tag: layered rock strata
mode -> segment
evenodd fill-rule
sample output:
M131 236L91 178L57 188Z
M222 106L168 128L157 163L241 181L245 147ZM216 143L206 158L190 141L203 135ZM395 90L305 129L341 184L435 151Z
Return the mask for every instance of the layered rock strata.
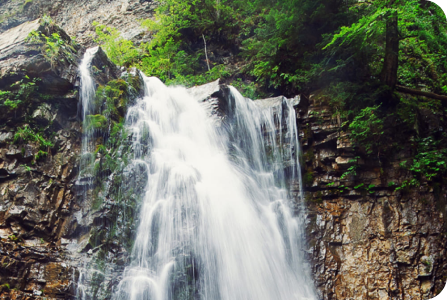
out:
M303 149L303 165L308 221L309 256L312 261L314 275L321 299L429 299L440 293L446 284L447 276L446 248L447 244L446 210L447 200L446 189L444 185L423 183L420 187L408 189L396 190L411 174L399 164L411 158L408 149L398 153L385 164L376 158L362 158L353 146L347 133L343 132L339 120L330 113L330 108L320 104L311 98L309 106L298 109L298 119ZM343 176L352 165L356 165L356 175L350 174Z
M0 293L0 299L69 299L74 297L77 272L71 265L72 260L70 248L79 235L89 229L77 221L83 217L79 213L85 205L77 196L75 184L78 172L82 123L78 115L78 96L79 80L77 72L79 57L77 53L79 49L62 29L54 24L45 24L39 20L27 22L0 35L0 87L2 99L0 111ZM109 81L117 71L115 66L111 65L104 53L100 50L92 63L98 71L97 81ZM57 34L65 49L50 57L45 50L47 46L43 38ZM37 39L30 40L30 34L38 33Z

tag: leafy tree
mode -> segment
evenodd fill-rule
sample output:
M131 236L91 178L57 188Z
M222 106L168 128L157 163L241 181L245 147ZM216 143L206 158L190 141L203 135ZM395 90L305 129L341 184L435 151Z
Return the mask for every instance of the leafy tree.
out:
M332 32L344 18L343 5L344 1L327 1L297 0L275 1L256 0L248 10L253 16L246 21L252 24L254 33L243 42L245 56L251 58L250 73L258 79L273 87L286 91L286 94L292 94L305 89L314 78L320 67L314 63L319 62L321 52L316 50L316 45L322 41L322 34Z
M445 17L442 11L435 5L416 0L405 1L391 0L376 0L370 4L357 5L352 7L350 11L359 13L361 17L349 26L343 26L323 48L328 50L333 55L344 50L348 47L353 47L354 52L367 51L369 58L364 61L369 67L370 76L380 79L382 83L392 88L400 81L404 83L410 83L416 81L409 78L414 72L414 65L427 64L426 69L418 68L419 73L432 72L427 78L436 77L435 64L445 70L445 63L439 62L434 64L433 60L438 57L444 57L447 53L445 47L441 49L440 44L447 42ZM433 90L439 92L440 88L433 85ZM429 42L431 48L426 46ZM415 55L419 56L416 60Z
M137 63L140 58L141 50L134 46L133 42L125 39L121 36L119 31L112 27L99 24L98 22L93 22L93 26L95 26L95 31L97 35L95 42L102 45L103 49L108 55L108 56L115 64L123 66L129 66Z

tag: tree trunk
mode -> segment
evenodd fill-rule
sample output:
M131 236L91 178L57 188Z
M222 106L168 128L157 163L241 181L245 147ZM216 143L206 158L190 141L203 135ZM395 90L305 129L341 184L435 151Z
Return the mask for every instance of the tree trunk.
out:
M381 75L381 80L383 84L387 85L392 88L394 88L397 82L398 59L399 47L398 22L398 14L396 9L388 17L386 21L386 42L384 63Z

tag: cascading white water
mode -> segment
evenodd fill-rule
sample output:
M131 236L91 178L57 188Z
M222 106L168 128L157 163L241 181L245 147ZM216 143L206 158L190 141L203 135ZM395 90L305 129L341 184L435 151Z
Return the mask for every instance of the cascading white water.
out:
M85 119L86 115L88 115L92 108L92 101L95 95L95 88L94 81L91 75L91 63L93 58L97 51L98 51L99 47L94 47L86 50L86 51L79 67L80 83L80 99L82 104L83 120Z
M93 157L92 159L93 144L92 139L93 135L93 131L90 127L89 120L87 117L94 110L93 103L95 95L95 84L92 76L91 75L91 63L99 47L94 47L86 50L86 51L79 67L80 83L80 101L82 105L82 111L83 129L81 151L80 171L81 175L78 179L77 184L82 187L80 193L84 201L87 196L87 185L91 180L85 180L87 171L86 171L92 163ZM77 299L85 299L86 295L86 287L84 282L86 275L86 264L85 262L80 272L78 280L76 293L77 295ZM88 182L80 183L83 180Z
M302 222L299 216L294 216L289 206L290 198L287 188L285 168L296 170L298 146L297 133L293 107L285 100L275 108L264 108L241 96L235 88L230 88L232 98L231 111L224 125L217 129L214 120L205 107L188 94L186 89L179 87L167 87L158 79L144 77L145 87L145 96L129 109L126 122L134 142L134 166L142 166L148 171L147 186L130 265L125 270L122 279L113 296L117 300L171 300L194 299L219 300L263 300L316 299L305 265L302 252ZM289 167L284 164L286 157L289 161ZM288 175L293 177L297 174L293 171ZM281 104L287 108L283 114Z
M89 118L86 117L92 112L93 108L93 101L95 97L95 86L93 78L91 75L91 62L99 48L100 47L94 47L86 50L86 51L79 67L80 83L80 98L82 105L82 110L83 130L81 152L82 150L82 155L92 152L92 131L89 125ZM85 169L86 160L81 160L81 170Z

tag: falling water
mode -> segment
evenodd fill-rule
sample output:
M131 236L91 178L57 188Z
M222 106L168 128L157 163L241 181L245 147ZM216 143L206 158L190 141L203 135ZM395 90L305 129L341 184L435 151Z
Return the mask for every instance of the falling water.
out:
M95 84L92 76L91 75L91 63L95 54L98 50L98 47L94 47L86 50L86 51L79 67L80 83L80 102L82 105L82 110L83 129L81 150L80 173L81 174L78 178L77 185L81 187L79 193L83 200L86 200L87 196L88 186L92 181L88 170L91 165L94 158L92 157L93 145L92 139L93 137L93 133L88 116L94 109L93 105L95 94ZM76 294L77 294L77 299L85 299L86 295L86 287L84 281L85 281L87 265L84 263L79 275Z
M94 47L86 50L86 51L79 67L79 72L81 79L80 98L82 105L83 121L92 109L92 101L94 97L95 93L95 88L94 81L91 75L91 63L94 56L98 50L98 47Z
M264 107L241 96L235 88L230 88L230 112L221 126L216 126L216 121L206 108L181 87L166 87L158 78L145 78L145 96L129 109L126 122L133 139L134 158L132 163L147 170L147 185L141 210L139 225L130 264L125 270L122 279L113 296L117 300L173 300L192 299L215 300L265 300L316 299L303 258L302 231L302 218L293 215L286 179L296 176L298 144L294 110L285 98L275 107Z
M95 84L92 76L91 75L91 63L94 56L98 50L98 47L94 47L86 50L86 51L79 67L80 83L80 103L82 103L82 110L83 130L81 151L82 155L80 168L81 174L87 170L92 160L91 154L93 151L93 144L92 140L93 134L93 129L90 125L90 119L87 117L92 113L94 109L93 105L95 96Z

